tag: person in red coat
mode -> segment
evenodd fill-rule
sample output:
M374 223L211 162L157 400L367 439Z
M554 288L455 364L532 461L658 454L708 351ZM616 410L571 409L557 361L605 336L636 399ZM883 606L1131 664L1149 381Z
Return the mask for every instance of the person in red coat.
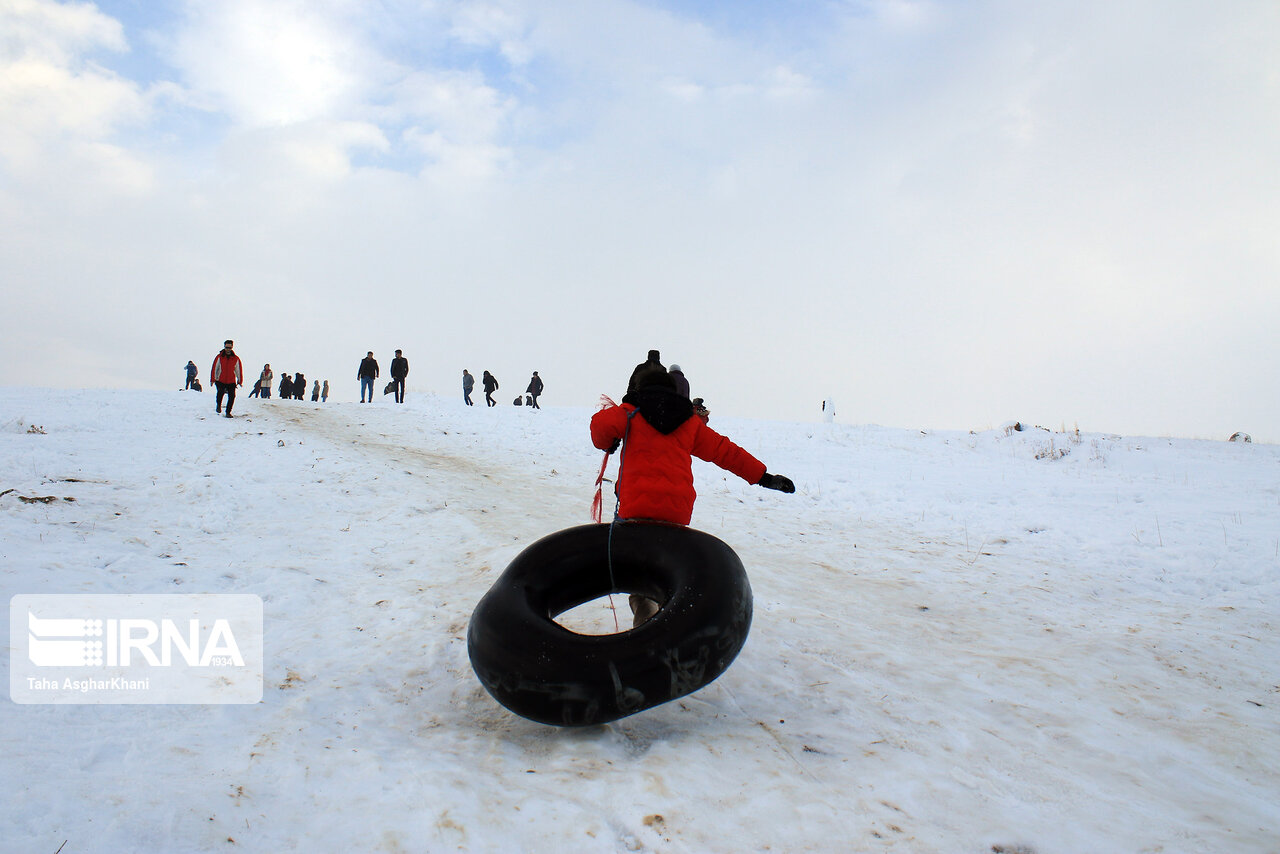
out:
M233 340L225 340L223 349L215 356L211 371L211 380L217 389L216 412L221 414L223 398L227 398L225 417L231 418L237 386L242 386L243 369L240 358L233 352Z
M711 462L751 483L792 494L795 486L785 477L767 473L765 464L696 417L691 401L678 393L668 373L658 365L636 377L635 390L625 396L621 405L608 407L593 415L589 429L595 447L611 452L621 447L622 454L616 490L619 501L618 515L621 520L644 519L689 525L696 496L693 480L691 455Z
M795 493L793 482L785 477L768 473L765 464L706 424L695 412L691 401L679 393L669 373L659 364L638 366L622 405L605 407L591 418L590 433L594 446L610 453L621 448L621 458L615 488L618 499L618 520L653 520L688 526L696 498L691 461L692 456L711 462L751 483L786 493ZM630 603L638 626L658 610L658 603L634 594Z

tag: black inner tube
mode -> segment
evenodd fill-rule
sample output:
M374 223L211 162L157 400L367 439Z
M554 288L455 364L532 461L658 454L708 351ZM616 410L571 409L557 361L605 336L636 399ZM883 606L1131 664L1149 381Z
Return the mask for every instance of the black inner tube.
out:
M575 527L543 537L518 555L477 605L468 629L468 650L473 669L488 692L509 711L538 722L564 727L605 723L678 698L707 685L727 669L746 641L752 615L752 592L740 559L727 544L708 534L685 527L659 523L623 522ZM559 614L610 593L639 593L662 604L656 615L635 629L609 635L579 635L554 622Z

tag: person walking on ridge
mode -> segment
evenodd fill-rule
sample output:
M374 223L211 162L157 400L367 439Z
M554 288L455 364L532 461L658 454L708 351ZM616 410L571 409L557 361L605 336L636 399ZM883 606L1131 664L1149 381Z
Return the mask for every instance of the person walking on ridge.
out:
M472 406L473 404L470 396L474 387L475 380L473 374L472 376L466 368L463 372L462 382L464 397L464 401L467 406Z
M224 343L223 349L215 356L211 370L211 380L217 389L216 406L216 413L222 414L222 399L226 398L226 406L225 417L232 418L232 408L234 404L237 387L242 385L243 368L240 358L234 353L232 340L228 339Z
M497 379L487 370L483 372L483 386L485 393L486 402L488 407L493 407L497 405L496 401L492 397L492 393L498 389L499 385Z
M531 398L531 407L535 409L540 409L538 402L538 397L542 394L544 387L543 381L541 380L537 371L534 371L526 392Z
M374 383L380 372L378 364L374 357L373 352L369 351L360 364L358 371L358 377L361 387L361 403L366 402L366 391L368 396L368 402L374 402Z
M394 385L396 403L404 403L405 380L409 371L409 364L407 358L403 357L401 350L397 349L394 358L391 363L390 370Z

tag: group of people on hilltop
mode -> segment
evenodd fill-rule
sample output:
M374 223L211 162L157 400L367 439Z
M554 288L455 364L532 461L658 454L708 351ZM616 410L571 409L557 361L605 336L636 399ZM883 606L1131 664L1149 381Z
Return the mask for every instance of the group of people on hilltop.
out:
M307 381L303 373L299 372L293 375L282 372L278 392L280 399L306 400ZM271 388L274 377L270 364L265 365L249 397L271 398ZM312 402L326 401L329 393L329 384L327 380L323 381L315 380L312 385L311 398Z
M540 409L538 399L544 391L544 384L537 371L534 371L525 392L526 398L517 397L514 401L515 405L525 404L534 409ZM492 395L500 386L495 376L486 370L483 374L482 382L487 407L498 406L497 402L493 399ZM471 394L475 386L475 379L468 369L463 369L462 381L463 398L466 405L472 406Z
M228 340L215 358L210 378L219 391L216 407L217 414L223 414L223 399L227 401L228 418L237 388L243 385L243 367L234 352L232 340ZM368 351L356 370L361 392L360 403L373 402L375 385L382 371L372 351ZM396 403L404 403L406 381L409 371L409 361L398 348L390 366L391 379L383 393L394 393ZM283 373L280 378L278 396L282 399L305 400L307 388L307 378L300 372L294 375ZM269 363L264 366L249 396L270 399L275 375ZM517 404L525 402L532 408L540 408L538 401L545 387L538 372L534 371L526 390L527 398L515 400ZM492 394L500 388L496 376L484 370L482 382L487 406L497 406ZM312 385L311 398L312 402L327 401L329 394L329 382L316 380ZM186 367L187 379L185 389L201 390L197 366L190 360ZM475 385L475 378L464 368L463 375L464 402L469 406L474 404L470 397Z

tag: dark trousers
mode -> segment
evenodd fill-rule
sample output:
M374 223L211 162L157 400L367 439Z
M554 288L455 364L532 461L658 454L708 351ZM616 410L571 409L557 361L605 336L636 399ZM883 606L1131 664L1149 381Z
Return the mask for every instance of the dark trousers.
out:
M395 399L397 403L403 403L405 388L405 379L402 377L393 379L395 394Z
M216 404L216 411L222 412L222 402L225 395L227 400L225 414L230 417L236 394L236 387L234 383L230 383L216 382L217 397Z

